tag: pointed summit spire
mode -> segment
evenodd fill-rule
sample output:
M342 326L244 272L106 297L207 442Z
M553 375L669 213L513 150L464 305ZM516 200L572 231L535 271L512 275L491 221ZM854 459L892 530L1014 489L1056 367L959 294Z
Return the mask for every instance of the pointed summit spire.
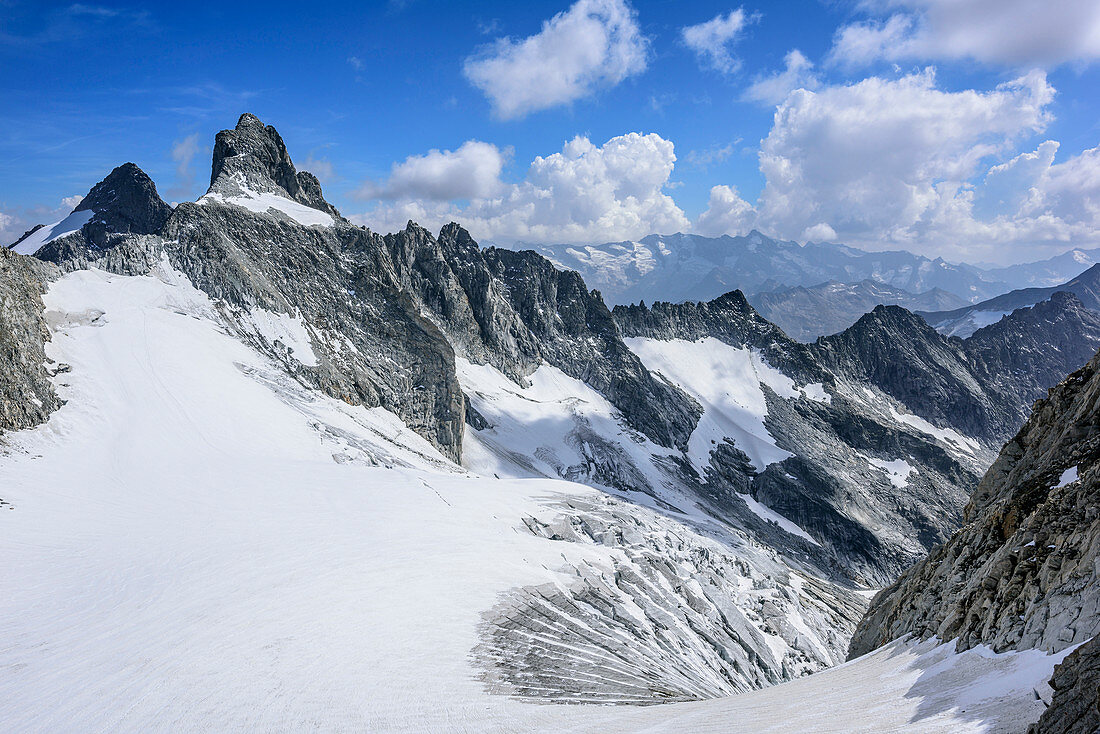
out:
M234 129L220 131L216 136L213 154L210 190L226 196L237 196L247 192L276 194L338 217L340 213L324 199L320 183L313 174L296 170L281 136L273 126L264 124L258 117L250 113L243 113Z

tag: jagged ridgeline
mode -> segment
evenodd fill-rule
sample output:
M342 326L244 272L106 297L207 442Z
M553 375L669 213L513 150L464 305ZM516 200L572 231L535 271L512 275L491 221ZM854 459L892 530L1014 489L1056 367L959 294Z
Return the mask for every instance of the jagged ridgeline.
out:
M277 130L246 113L235 126L216 135L209 191L197 201L170 207L161 200L152 181L132 163L118 167L92 189L66 221L28 233L13 248L69 270L92 265L121 274L143 274L164 260L212 298L231 331L273 357L297 380L352 404L386 407L453 461L470 461L464 439L520 475L556 476L649 496L666 507L749 533L827 578L855 584L885 584L959 526L968 491L1044 389L1100 347L1100 320L1068 295L1017 312L964 341L942 335L901 307L877 308L845 332L810 345L797 343L757 313L738 290L706 302L608 308L578 275L533 252L481 247L456 223L435 235L411 222L401 233L382 235L349 222L326 200L314 175L296 170ZM560 413L509 434L507 401L516 395L557 407ZM56 404L44 371L24 365L32 374L15 381L42 403L9 426L41 420ZM49 265L5 255L24 299L43 287ZM580 385L548 400L531 382L546 369ZM45 333L30 307L18 321L41 339ZM600 402L611 406L608 420L601 423ZM488 367L505 382L484 381ZM691 369L711 359L711 371ZM1054 359L1040 358L1053 345Z
M92 213L80 229L43 243L37 256L72 269L94 264L119 273L141 273L162 255L233 315L257 309L306 322L312 328L315 363L305 364L278 343L259 344L276 352L295 375L334 396L356 404L386 407L455 461L460 458L466 405L454 370L455 346L475 361L492 363L518 382L541 362L551 363L606 395L631 425L663 447L686 443L699 411L685 395L655 380L618 338L607 309L575 273L556 270L545 259L529 253L479 249L463 229L451 224L437 238L411 222L406 230L385 237L349 223L324 198L313 174L296 171L276 129L245 113L235 127L216 135L210 191L197 202L185 202L173 209L161 201L151 180L133 164L121 165L91 191L76 211Z

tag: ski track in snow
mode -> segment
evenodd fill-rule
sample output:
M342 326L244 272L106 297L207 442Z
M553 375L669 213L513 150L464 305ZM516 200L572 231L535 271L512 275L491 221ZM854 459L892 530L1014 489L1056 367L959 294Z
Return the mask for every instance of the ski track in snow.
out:
M53 283L44 299L54 335L47 354L73 368L54 379L67 404L36 429L8 435L0 446L0 487L9 506L0 511L0 619L0 718L6 731L344 731L999 732L1037 718L1042 704L1033 697L1059 658L1036 653L993 655L981 649L954 656L950 645L895 643L864 658L781 686L727 698L650 707L537 705L486 692L469 659L483 615L511 588L569 582L557 568L606 566L621 555L611 546L554 541L518 530L525 516L552 520L564 500L604 498L594 489L558 480L488 479L456 468L386 411L347 406L304 390L227 332L208 301L177 274L162 267L159 276L121 277L90 270L71 273Z

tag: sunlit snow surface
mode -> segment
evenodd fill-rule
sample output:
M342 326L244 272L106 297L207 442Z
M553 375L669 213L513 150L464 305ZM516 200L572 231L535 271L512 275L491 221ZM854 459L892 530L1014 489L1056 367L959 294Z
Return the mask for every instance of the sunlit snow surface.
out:
M1031 689L1042 690L1056 659L1036 653L995 656L977 650L956 657L947 646L897 644L852 663L778 687L727 698L651 707L538 705L489 692L472 657L486 613L512 588L574 583L561 569L604 568L633 561L612 544L559 542L523 529L525 518L551 523L569 503L600 505L628 514L631 507L584 486L553 480L500 480L465 474L385 411L350 407L306 390L229 334L209 302L165 267L156 277L119 277L95 271L72 273L53 283L45 299L53 335L48 355L73 367L54 380L67 403L39 428L6 436L0 457L0 515L0 720L5 731L619 731L772 732L831 731L1016 731L1042 709ZM634 521L649 532L672 533L670 520L651 521L647 510Z
M241 183L239 186L240 194L236 196L228 196L215 192L208 192L196 202L201 205L212 201L236 205L256 213L268 213L270 209L280 212L296 222L306 226L316 225L325 226L334 226L335 220L331 215L274 193L252 191Z
M824 400L828 398L819 384L798 390L791 379L767 363L759 353L749 348L736 348L710 337L696 341L631 338L625 340L647 368L684 389L704 407L704 413L689 440L689 459L702 475L710 464L710 452L723 440L730 437L738 448L746 453L757 470L790 457L790 453L778 447L766 428L767 405L762 385L766 385L782 397Z
M869 464L886 472L892 485L898 488L905 488L908 484L910 474L917 470L904 459L899 459L888 461L873 458L868 460Z
M44 245L58 238L79 230L96 214L92 210L73 211L61 221L41 227L11 249L19 254L32 255Z

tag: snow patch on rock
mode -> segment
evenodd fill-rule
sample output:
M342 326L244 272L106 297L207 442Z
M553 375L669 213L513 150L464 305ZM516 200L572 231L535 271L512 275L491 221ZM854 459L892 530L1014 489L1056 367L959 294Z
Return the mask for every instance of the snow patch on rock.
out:
M684 340L665 341L641 337L624 339L648 369L683 389L703 406L704 413L689 440L688 457L701 476L709 464L711 451L728 437L748 456L757 470L790 457L791 453L778 447L765 426L767 404L762 385L766 385L781 397L794 399L803 396L818 399L818 390L811 385L800 391L792 380L767 362L758 351L746 347L737 348L711 337L692 342Z
M213 202L235 205L256 213L266 214L271 210L281 212L299 224L306 226L334 226L335 220L329 213L318 210L277 194L268 192L255 192L243 184L243 177L238 183L239 196L227 196L214 191L208 192L196 202L201 205Z
M886 472L892 485L898 488L904 488L908 486L908 477L917 470L904 459L897 459L892 461L888 461L872 458L867 461L871 466L879 468Z

